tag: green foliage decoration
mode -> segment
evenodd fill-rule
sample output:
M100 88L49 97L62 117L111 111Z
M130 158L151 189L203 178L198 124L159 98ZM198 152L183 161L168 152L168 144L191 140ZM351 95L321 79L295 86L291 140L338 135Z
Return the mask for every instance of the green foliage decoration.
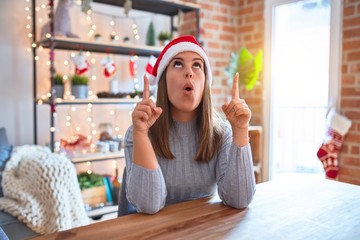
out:
M72 86L73 85L87 85L89 80L90 79L86 76L80 75L73 75L71 79Z
M228 78L228 82L229 86L232 86L233 80L234 75L239 71L239 85L245 85L246 90L252 90L257 83L261 72L263 67L263 51L259 49L255 57L249 52L247 48L242 47L236 55L236 53L232 53L230 58L229 65L225 70L225 74Z
M162 31L158 34L158 40L160 41L171 40L172 38L172 34L170 32Z
M63 85L64 84L63 79L63 75L58 73L57 73L54 78L54 84L57 85Z
M79 184L81 190L82 190L94 187L102 186L104 185L103 178L102 176L97 174L91 173L90 174L86 172L82 172L78 174L77 177Z

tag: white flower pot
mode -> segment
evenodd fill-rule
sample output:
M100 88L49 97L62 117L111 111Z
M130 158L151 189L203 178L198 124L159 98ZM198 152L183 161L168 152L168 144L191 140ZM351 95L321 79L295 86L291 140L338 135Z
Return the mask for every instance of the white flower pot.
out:
M54 94L55 98L63 98L64 94L64 86L62 85L55 85L53 86Z
M80 99L84 99L88 98L88 86L86 85L74 85L71 87L72 95L76 98Z

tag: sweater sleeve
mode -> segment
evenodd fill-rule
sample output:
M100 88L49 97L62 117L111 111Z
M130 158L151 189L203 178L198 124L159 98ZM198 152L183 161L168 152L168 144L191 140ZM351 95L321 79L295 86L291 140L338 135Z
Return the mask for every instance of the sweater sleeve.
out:
M249 205L255 192L255 178L253 168L252 154L251 151L250 144L242 147L235 145L232 141L232 137L231 128L227 125L226 125L223 138L223 143L217 157L216 176L218 184L218 193L224 204L237 208L244 208Z
M160 167L154 170L147 169L133 163L133 129L131 125L126 133L124 140L125 155L127 176L125 180L126 182L126 195L127 199L135 208L139 212L150 214L154 214L164 207L166 199L166 187L163 175Z

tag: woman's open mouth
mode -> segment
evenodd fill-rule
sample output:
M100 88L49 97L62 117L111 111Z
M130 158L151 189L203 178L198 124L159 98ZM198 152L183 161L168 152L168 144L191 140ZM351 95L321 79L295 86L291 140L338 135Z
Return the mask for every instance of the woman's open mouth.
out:
M193 90L193 88L192 84L188 83L187 85L186 83L183 89L185 94L188 95L192 94Z

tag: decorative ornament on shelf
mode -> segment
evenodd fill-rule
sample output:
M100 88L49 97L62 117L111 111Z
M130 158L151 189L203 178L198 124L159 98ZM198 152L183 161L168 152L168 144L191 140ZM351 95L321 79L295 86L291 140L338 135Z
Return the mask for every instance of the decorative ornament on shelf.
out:
M151 55L149 59L147 64L146 65L146 69L145 67L146 73L148 73L150 75L152 75L154 65L155 65L157 58L155 56ZM149 80L151 85L155 85L157 83L153 81L152 82L150 78Z
M104 57L101 61L101 63L104 68L104 73L105 77L109 78L110 77L114 75L116 71L116 66L113 60L108 56Z
M75 75L73 76L72 76L71 80L72 85L86 85L88 84L88 80L89 80L87 76Z
M104 185L102 176L94 173L90 174L86 172L82 172L77 175L80 188L82 190L94 187L102 186Z
M64 84L63 78L63 74L59 73L57 73L54 78L55 82L54 80L54 85L59 85L63 86Z
M116 17L113 16L111 22L110 20L110 25L112 28L112 30L109 37L110 37L110 41L113 42L119 40L119 36L116 31Z
M163 31L159 33L158 37L159 43L160 41L160 46L164 46L168 43L169 43L172 38L172 34L171 33L166 31Z
M57 73L54 78L54 82L52 94L54 94L55 98L63 98L64 94L64 86L63 75L59 73Z
M136 77L136 73L137 63L138 57L136 56L132 56L129 61L129 68L130 76L132 77Z
M101 34L97 33L93 35L95 36L94 37L95 41L100 42L101 42L102 38Z
M120 86L119 81L115 79L111 79L109 85L110 92L111 94L115 94L119 93Z
M72 60L75 65L75 74L77 75L81 75L85 73L85 72L89 70L90 64L88 60L86 58L82 53L82 51L80 51L79 54L73 57L72 56Z
M60 139L60 144L63 149L65 149L66 152L68 156L72 156L75 152L75 151L89 148L91 143L88 141L87 137L81 134L77 134L72 136L68 139Z
M84 99L88 98L88 77L83 75L74 75L73 77L72 75L71 82L72 86L71 87L72 95L76 98L80 99Z
M71 32L71 22L69 10L71 6L73 6L75 0L59 0L57 7L55 11L53 19L54 23L54 32L55 36L63 36L73 38L79 38L79 36ZM47 34L51 34L50 27L50 22L48 22L42 27L41 32L41 36L43 39L46 38Z
M92 5L92 0L81 0L81 11L85 13L88 13L89 10L92 10L91 3Z
M123 43L127 44L128 43L130 42L130 38L127 36L126 35L123 39Z
M113 187L112 192L113 203L116 205L120 204L119 203L119 192L121 188L121 186L119 177L118 172L118 168L116 162L114 163L115 167L115 175L112 183Z
M132 8L132 0L125 0L124 7L124 13L128 18L129 13Z
M97 207L102 206L107 202L106 189L104 182L105 181L103 176L92 172L82 172L77 176L82 195L83 201L86 207Z
M242 47L238 53L232 53L230 58L229 65L225 70L225 74L228 78L228 82L229 86L233 86L232 85L233 78L237 71L239 74L239 85L244 84L247 90L252 90L255 85L256 85L259 78L260 72L262 71L263 63L263 54L262 49L258 51L255 57L249 52L247 48Z
M146 45L151 46L155 46L155 32L153 22L151 21L148 28L146 36Z

